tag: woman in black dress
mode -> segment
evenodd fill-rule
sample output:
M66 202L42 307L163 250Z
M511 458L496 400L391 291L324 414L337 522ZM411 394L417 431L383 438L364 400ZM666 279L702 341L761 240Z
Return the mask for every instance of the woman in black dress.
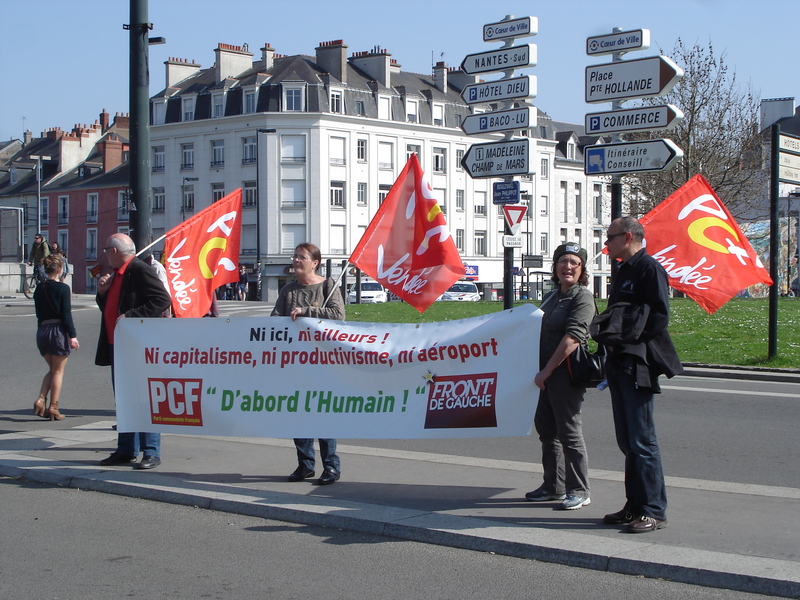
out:
M64 264L60 255L50 255L43 260L43 266L47 279L35 288L34 300L38 324L37 337L37 345L49 368L48 373L43 378L40 393L34 404L34 414L51 420L60 420L65 417L59 412L59 400L65 367L71 350L78 349L79 345L71 313L70 288L59 280L63 272ZM49 394L49 406L46 405Z

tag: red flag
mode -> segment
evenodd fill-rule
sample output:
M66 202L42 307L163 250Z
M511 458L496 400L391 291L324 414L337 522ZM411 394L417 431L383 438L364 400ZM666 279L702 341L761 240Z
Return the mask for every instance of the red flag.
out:
M693 299L711 315L742 289L759 282L771 285L772 280L751 245L733 218L709 184L701 175L696 175L639 221L645 226L647 252L661 263L668 273L670 285Z
M389 192L351 256L349 261L422 313L448 288L465 274L464 266L448 229L444 215L435 198L427 178L422 170L417 155L413 154Z
M237 264L239 259L241 224L241 202L242 190L239 188L167 232L164 251L165 265L170 286L174 314L178 317L202 317L208 312L216 288L227 283L238 282L239 277Z

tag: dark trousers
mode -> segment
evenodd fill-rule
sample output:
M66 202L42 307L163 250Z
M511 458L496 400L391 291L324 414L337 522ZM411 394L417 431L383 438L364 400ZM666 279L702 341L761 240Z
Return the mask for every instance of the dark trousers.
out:
M574 495L585 498L590 496L588 473L588 457L582 430L581 408L585 390L571 385L565 365L560 365L546 381L546 389L540 391L534 423L542 445L543 487L549 493Z
M332 470L336 472L340 472L340 461L336 451L336 439L319 439L320 452L323 468ZM311 470L315 468L314 438L295 438L294 441L296 446L298 459L299 464Z
M660 519L666 518L667 498L660 451L657 441L654 420L654 394L648 389L640 389L636 387L634 377L612 360L607 360L607 378L610 390L617 443L625 458L625 487L627 500L625 509L638 516L648 516Z

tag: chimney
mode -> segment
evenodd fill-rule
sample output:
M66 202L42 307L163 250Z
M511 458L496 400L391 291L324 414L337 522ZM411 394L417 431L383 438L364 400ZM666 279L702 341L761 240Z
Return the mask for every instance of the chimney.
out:
M385 50L376 45L371 52L364 52L354 53L350 59L351 64L363 71L371 78L385 87L391 87L391 82L390 71L392 64L391 55Z
M215 82L221 82L228 78L233 78L239 75L245 71L252 68L252 60L253 54L241 46L236 46L220 43L215 50L216 59L215 66Z
M263 71L266 71L272 68L274 64L274 58L275 52L269 43L265 43L264 47L261 48L262 55Z
M201 67L201 65L187 59L183 59L171 57L165 62L166 70L166 88L175 86L178 83L196 73Z
M760 110L760 126L762 131L766 129L776 122L782 119L792 117L794 113L794 97L784 97L786 98L765 99L761 101Z
M103 172L105 173L118 166L122 163L123 143L119 140L118 135L111 133L105 141L103 141L101 150L102 154Z
M108 129L110 121L110 116L106 109L102 109L104 110L100 114L100 125L102 132Z
M434 86L439 90L443 92L447 92L447 77L448 71L444 61L440 61L435 64L433 73L434 77Z
M448 75L449 83L454 86L459 90L463 90L463 88L470 84L477 83L480 78L476 75L468 75L459 68L455 67L448 70Z
M23 134L23 146L28 144L32 142L33 137L32 133L30 130L26 130Z
M342 39L326 42L322 42L316 49L316 61L319 67L343 83L347 84L347 59L346 55L348 47L344 44Z

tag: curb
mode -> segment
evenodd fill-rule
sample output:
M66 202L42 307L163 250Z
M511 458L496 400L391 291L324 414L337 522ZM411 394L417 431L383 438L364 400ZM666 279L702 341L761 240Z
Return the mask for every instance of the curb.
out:
M537 528L499 525L494 521L344 500L318 499L282 492L258 492L216 484L175 485L174 479L155 473L123 472L99 469L66 462L48 461L6 452L0 459L0 475L45 484L99 492L300 524L321 526L432 544L621 574L665 579L695 585L786 597L800 597L800 575L794 562L675 547L656 546L641 538L603 541L585 534Z

